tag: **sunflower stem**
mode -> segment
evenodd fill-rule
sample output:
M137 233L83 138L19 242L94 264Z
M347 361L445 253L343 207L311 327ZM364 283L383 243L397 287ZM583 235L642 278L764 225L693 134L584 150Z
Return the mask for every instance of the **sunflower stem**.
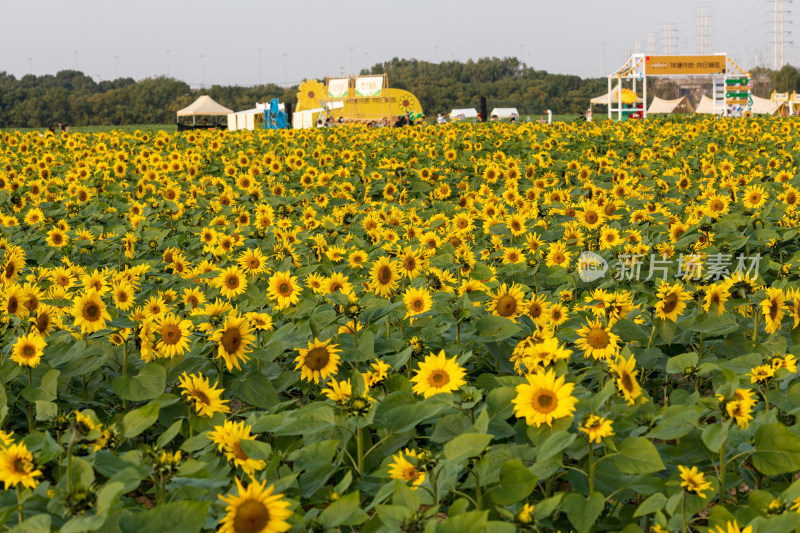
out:
M128 359L129 354L128 349L128 344L127 339L123 345L123 356L122 375L125 376L127 375ZM122 405L123 411L127 410L127 400L123 399Z
M723 441L720 447L719 456L720 454L720 467L719 478L720 482L719 497L719 504L724 506L725 500L725 462L724 458L725 450L725 442Z
M686 506L686 493L684 490L682 493L682 529L683 533L687 533L687 529Z
M479 512L482 508L481 504L482 496L480 481L480 478L473 465L473 469L471 471L475 479L475 497L476 508Z
M29 433L33 432L34 424L33 415L34 403L30 402L28 413L28 417ZM28 385L30 389L33 389L32 374L32 367L28 366L27 368L28 380Z
M752 338L754 345L757 341L758 323L758 313L756 308L754 304L752 310L752 311L754 319L753 322L753 340Z
M23 522L25 518L24 513L24 508L23 510L24 505L22 499L22 493L21 488L19 484L17 484L16 489L18 506L19 524Z
M648 342L647 349L651 348L655 333L656 329L655 321L653 321L653 323L651 331Z
M764 383L764 394L765 408L765 412L769 412L770 408L769 393L769 388L768 383Z
M363 467L364 453L363 438L362 427L359 425L357 428L356 436L357 452L357 466L359 477L363 478Z
M589 462L589 472L588 474L589 492L590 495L594 493L594 481L595 465L593 453L593 445L591 441L588 442L589 450L588 458Z
M353 336L353 340L354 350L358 350L358 326L357 317L354 321Z

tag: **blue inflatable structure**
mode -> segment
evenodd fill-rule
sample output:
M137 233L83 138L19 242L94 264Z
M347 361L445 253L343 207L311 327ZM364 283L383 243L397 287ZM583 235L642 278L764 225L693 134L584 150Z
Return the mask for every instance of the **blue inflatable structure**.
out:
M286 113L279 109L279 103L278 99L272 99L270 105L269 109L265 109L264 113L265 121L265 129L289 129Z

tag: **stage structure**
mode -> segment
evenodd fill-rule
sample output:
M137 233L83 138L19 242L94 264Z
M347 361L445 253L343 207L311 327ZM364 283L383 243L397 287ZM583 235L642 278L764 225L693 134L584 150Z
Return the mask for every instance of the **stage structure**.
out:
M635 54L619 69L608 76L608 87L607 102L609 119L623 120L634 115L647 117L647 77L708 76L712 78L713 93L712 98L713 112L729 116L750 116L752 112L752 81L749 73L740 67L725 53L706 55L655 55ZM624 82L630 83L632 92L636 95L638 85L642 85L642 101L627 105L623 100ZM612 92L612 86L616 79L617 89Z

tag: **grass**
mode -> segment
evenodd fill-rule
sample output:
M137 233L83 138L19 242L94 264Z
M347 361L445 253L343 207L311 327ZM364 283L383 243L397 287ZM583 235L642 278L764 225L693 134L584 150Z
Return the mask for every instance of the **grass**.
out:
M175 124L136 124L134 125L122 125L80 126L70 127L70 132L89 133L99 133L113 131L119 131L127 133L131 133L137 130L144 132L149 130L153 132L160 131L165 131L171 133L176 131L177 127ZM29 132L33 131L44 132L47 128L2 128L0 131L5 132L17 131L24 132Z

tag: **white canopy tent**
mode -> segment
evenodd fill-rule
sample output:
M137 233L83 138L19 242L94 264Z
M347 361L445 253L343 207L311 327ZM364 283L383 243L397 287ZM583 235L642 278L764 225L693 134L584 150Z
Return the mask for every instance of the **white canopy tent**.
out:
M516 108L493 108L490 114L490 118L495 116L499 119L506 118L511 118L512 116L519 117L519 114Z
M757 114L774 115L778 110L778 105L773 101L769 99L758 97L752 94L753 104L751 110L753 114Z
M468 118L477 118L478 114L477 110L473 108L465 108L463 109L454 109L450 112L449 116L451 120L462 120Z
M666 100L656 97L655 96L647 110L647 114L667 114L694 113L694 108L685 96L680 98L672 100Z
M177 112L177 117L190 116L193 118L193 123L194 125L197 116L226 116L234 111L219 104L207 95L202 95L193 103Z
M707 96L704 93L694 113L701 114L713 114L715 113L712 99ZM722 109L718 108L716 111L716 114L722 115Z

